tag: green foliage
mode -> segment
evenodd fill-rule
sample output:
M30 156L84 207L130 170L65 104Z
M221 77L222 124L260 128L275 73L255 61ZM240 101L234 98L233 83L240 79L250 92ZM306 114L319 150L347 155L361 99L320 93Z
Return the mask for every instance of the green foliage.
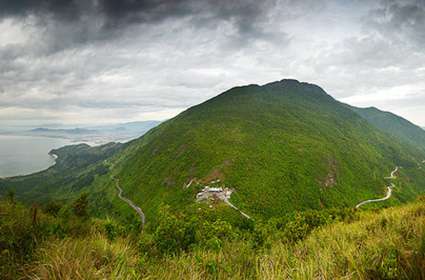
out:
M128 229L128 227L126 227L122 224L111 218L107 217L106 219L96 219L95 222L97 226L98 231L103 233L109 241L113 241L121 237L125 236L129 236L131 233Z
M178 217L172 214L168 206L161 209L159 216L160 221L157 227L153 236L154 241L159 251L163 254L175 254L183 250L188 250L190 246L194 244L196 239L195 232L195 225L193 221L185 221L184 218Z
M265 223L256 223L253 232L249 231L248 237L254 249L270 248L273 243L277 241L288 244L294 243L304 239L315 229L337 222L344 221L342 222L350 223L358 220L359 215L355 210L348 208L342 208L340 209L334 208L319 210L312 210L293 213L279 218L270 219Z
M114 225L112 221L108 220L104 225L105 230L107 238L111 241L112 241L116 238L118 233L117 232L116 226Z
M206 212L200 213L201 212L194 213L190 211L184 213L174 214L169 206L164 206L160 208L158 215L158 222L152 233L144 232L139 243L139 247L142 252L157 256L172 255L176 255L181 253L190 251L196 248L202 248L209 250L218 251L222 249L224 242L234 240L241 236L241 231L233 226L228 222L208 215Z
M86 193L82 193L79 198L73 203L72 207L75 214L76 215L80 217L85 217L87 216L88 200L88 196Z
M58 202L54 201L49 201L51 202L46 203L44 207L44 211L54 216L57 216L62 207Z
M95 178L93 174L89 173L87 174L85 174L77 179L77 180L72 186L72 190L74 191L78 191L85 187L90 185L94 180Z

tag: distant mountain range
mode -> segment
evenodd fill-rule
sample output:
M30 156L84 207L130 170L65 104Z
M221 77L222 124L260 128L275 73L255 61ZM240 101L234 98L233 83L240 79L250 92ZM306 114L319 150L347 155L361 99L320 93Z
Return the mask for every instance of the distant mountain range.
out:
M159 121L140 121L138 122L132 122L116 124L94 126L86 127L67 128L53 127L55 128L47 127L39 127L30 129L9 131L3 132L3 134L8 134L13 133L14 135L37 136L68 139L74 142L87 142L93 144L104 144L110 142L125 142L135 138L139 137L160 123Z
M35 133L40 134L44 133L61 134L86 134L95 133L99 132L97 130L93 130L81 128L65 129L60 129L42 128L35 128L28 131L26 132L31 133Z

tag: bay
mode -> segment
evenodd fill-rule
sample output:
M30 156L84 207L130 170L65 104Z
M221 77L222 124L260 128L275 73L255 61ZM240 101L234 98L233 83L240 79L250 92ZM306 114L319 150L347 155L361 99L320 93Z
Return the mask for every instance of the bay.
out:
M57 138L52 138L32 136L0 135L0 177L8 177L20 175L25 175L44 170L53 165L55 162L54 158L48 154L50 150L67 145L72 144L70 140Z

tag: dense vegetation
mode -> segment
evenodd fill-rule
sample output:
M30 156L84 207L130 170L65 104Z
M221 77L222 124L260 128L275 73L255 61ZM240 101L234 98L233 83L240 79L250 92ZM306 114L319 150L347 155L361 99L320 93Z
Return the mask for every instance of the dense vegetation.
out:
M175 214L166 206L162 206L158 213L161 218L158 223L142 232L131 226L109 218L105 219L90 218L87 214L88 202L84 196L79 197L71 206L64 207L50 204L28 208L19 204L11 196L0 202L0 274L3 279L303 279L425 279L425 204L423 199L405 206L376 211L355 211L351 209L335 209L300 212L280 218L257 222L238 219L224 208L221 217L207 208L189 209L183 213ZM229 215L227 220L220 218Z

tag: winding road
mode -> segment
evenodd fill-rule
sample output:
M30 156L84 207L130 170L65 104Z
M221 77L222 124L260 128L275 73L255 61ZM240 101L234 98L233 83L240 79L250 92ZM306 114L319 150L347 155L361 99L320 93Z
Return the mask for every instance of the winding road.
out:
M385 197L377 199L372 199L361 202L355 206L356 209L366 204L372 203L375 202L379 202L384 201L390 198L392 194L392 189L396 186L392 183L388 186L387 187L387 192ZM395 175L395 173L397 173L399 169L399 167L396 167L391 173L390 177L385 177L385 179L388 179L393 180L397 178Z
M119 179L114 179L116 183L116 187L118 191L118 197L125 202L132 208L136 211L139 216L141 221L142 229L144 228L145 222L145 215L142 210L141 208L136 205L129 199L123 196L122 195L123 190L122 189L119 185Z

